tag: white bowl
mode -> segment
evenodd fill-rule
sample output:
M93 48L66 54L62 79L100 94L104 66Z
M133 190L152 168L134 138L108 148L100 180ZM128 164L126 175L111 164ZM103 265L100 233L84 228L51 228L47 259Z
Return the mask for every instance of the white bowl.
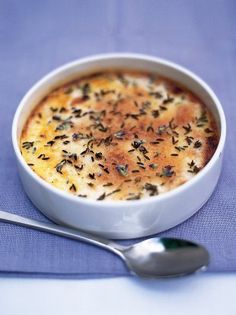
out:
M216 185L220 174L226 134L226 125L224 113L217 97L207 84L194 74L180 66L165 60L144 55L125 53L114 53L94 56L74 61L51 72L32 87L22 100L15 114L12 129L12 138L20 175L25 191L33 203L48 217L58 223L78 228L110 238L126 239L145 236L166 230L182 222L194 214L208 200ZM186 183L166 193L145 199L130 201L98 201L77 197L56 188L39 177L27 164L20 152L19 142L23 126L35 105L53 89L79 76L104 69L117 68L141 70L157 73L180 83L187 87L201 99L213 113L220 131L220 137L218 146L213 156L207 165L196 175Z

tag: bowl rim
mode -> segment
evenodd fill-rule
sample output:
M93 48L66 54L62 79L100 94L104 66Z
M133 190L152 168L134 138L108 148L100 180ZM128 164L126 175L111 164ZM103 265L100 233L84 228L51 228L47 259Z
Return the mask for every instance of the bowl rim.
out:
M73 202L78 202L78 204L86 205L118 208L126 206L140 206L144 204L147 205L154 202L164 201L169 198L174 197L180 193L186 191L207 174L212 168L222 153L224 148L226 137L226 121L224 112L221 104L218 98L210 87L199 77L191 71L180 65L168 60L161 58L144 54L124 52L120 52L116 53L111 53L97 54L75 60L58 67L44 76L31 87L21 100L17 108L13 119L12 128L12 144L17 158L26 173L27 172L33 180L37 181L39 185L52 192L58 196ZM174 69L190 77L208 93L214 102L220 119L220 138L216 150L207 165L196 175L185 183L171 190L156 196L154 196L137 200L104 200L100 201L88 198L85 198L73 195L54 186L38 176L27 164L20 151L17 136L17 129L21 112L31 95L35 93L40 86L58 74L66 70L87 62L98 61L106 59L128 59L132 59L155 62Z

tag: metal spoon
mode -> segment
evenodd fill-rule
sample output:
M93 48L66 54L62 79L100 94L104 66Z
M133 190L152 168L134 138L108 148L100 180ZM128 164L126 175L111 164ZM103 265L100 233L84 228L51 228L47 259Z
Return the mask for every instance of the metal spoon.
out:
M203 247L197 244L185 240L169 238L160 238L156 237L145 240L129 246L124 246L104 238L81 231L66 227L50 223L46 223L27 218L2 211L0 211L0 221L11 223L31 228L85 242L104 248L116 254L125 262L131 273L141 277L157 278L166 277L171 277L184 275L192 273L196 271L205 269L209 262L209 256L207 250Z

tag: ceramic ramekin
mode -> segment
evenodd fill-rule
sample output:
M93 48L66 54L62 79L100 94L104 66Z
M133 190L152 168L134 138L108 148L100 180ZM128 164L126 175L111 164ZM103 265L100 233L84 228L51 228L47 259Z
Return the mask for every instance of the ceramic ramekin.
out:
M12 128L12 135L13 145L17 160L19 172L26 193L38 209L55 222L81 229L107 237L120 239L142 237L168 229L182 222L194 214L208 200L216 185L220 174L226 134L226 125L224 113L218 99L209 86L193 73L174 63L161 59L144 55L125 53L114 53L94 56L74 61L51 72L33 86L21 101L15 115ZM115 68L143 70L157 73L180 83L187 87L193 92L207 105L214 115L220 131L220 137L218 146L213 156L207 165L196 175L191 180L167 193L145 199L130 201L98 201L77 197L56 188L39 177L27 164L21 154L19 144L22 129L29 115L36 104L54 88L77 77L91 72L104 70L110 68Z

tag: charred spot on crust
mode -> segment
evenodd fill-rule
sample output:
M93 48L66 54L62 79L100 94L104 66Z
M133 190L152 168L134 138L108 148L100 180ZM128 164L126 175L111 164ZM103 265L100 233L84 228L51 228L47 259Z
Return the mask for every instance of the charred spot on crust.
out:
M205 165L209 162L213 155L218 145L218 136L216 135L211 136L206 138L206 143L205 156L204 165Z
M215 151L218 145L218 137L214 135L214 136L207 137L207 146L209 146L209 148L213 151Z

